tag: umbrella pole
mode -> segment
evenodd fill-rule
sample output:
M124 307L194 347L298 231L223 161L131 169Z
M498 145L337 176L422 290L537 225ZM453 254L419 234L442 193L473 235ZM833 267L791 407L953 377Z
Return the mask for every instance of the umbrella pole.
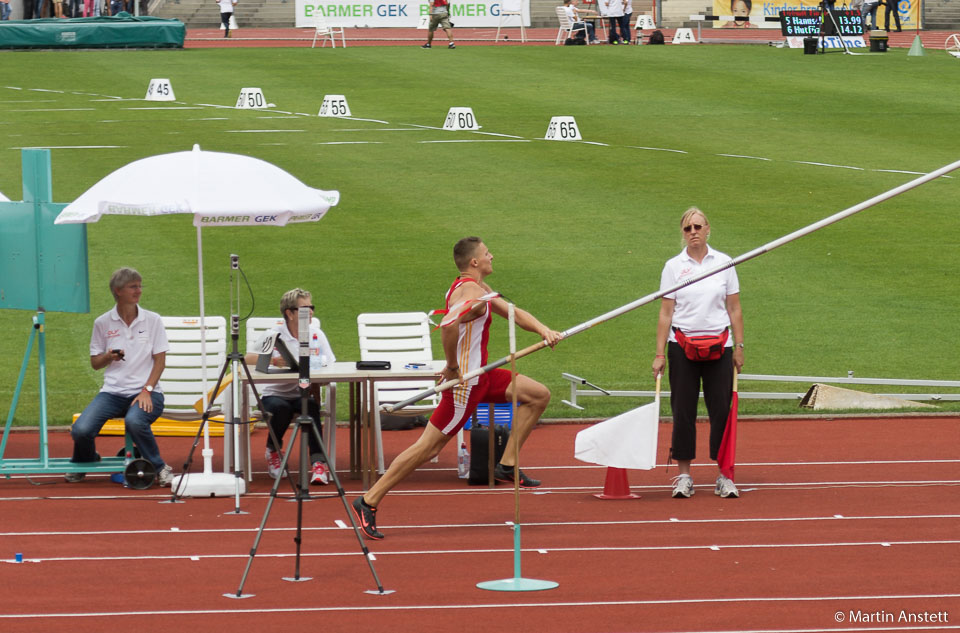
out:
M201 227L196 226L197 244L198 274L198 283L200 318L201 334L201 384L203 395L203 406L206 411L208 407L207 371L205 308ZM212 460L213 452L210 447L209 426L205 419L203 423L204 447L201 453L203 460L203 472L207 474L212 473Z

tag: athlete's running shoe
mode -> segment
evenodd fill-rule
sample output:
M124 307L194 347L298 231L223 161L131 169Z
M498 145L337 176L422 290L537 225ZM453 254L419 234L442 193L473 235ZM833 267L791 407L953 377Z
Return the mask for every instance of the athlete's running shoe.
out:
M369 505L364 501L362 495L353 502L352 506L360 528L367 538L378 540L383 539L384 535L376 529L376 515L377 509Z
M690 475L686 474L681 474L673 479L674 486L672 494L673 498L688 498L694 495L693 481Z
M514 466L505 466L499 463L495 466L494 475L495 480L499 482L514 483ZM541 481L527 476L521 469L517 469L519 473L521 487L530 488L541 486Z

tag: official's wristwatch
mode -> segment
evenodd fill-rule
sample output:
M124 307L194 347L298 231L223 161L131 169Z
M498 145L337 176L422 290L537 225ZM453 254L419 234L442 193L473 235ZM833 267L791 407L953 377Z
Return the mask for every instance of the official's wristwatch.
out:
M149 385L147 385L143 387L143 390L149 392L147 393L152 393L154 389L154 387Z

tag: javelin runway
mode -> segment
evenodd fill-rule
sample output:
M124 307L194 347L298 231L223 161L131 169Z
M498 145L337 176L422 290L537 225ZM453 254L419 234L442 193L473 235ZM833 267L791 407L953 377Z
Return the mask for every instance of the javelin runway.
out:
M319 628L326 632L451 630L464 631L882 631L955 630L960 628L960 467L955 448L960 429L959 417L741 420L737 482L743 492L739 500L713 496L714 468L694 465L695 497L672 500L668 483L676 467L628 472L636 501L602 501L591 496L603 487L605 469L573 460L573 439L583 425L544 425L533 433L521 458L525 468L545 481L542 489L521 492L522 576L559 582L559 589L507 594L476 589L477 582L513 577L513 488L469 487L456 478L454 449L448 447L438 462L418 472L383 502L378 524L387 539L369 543L375 569L389 595L370 595L377 588L338 498L321 498L305 503L301 575L314 578L304 582L283 581L294 574L296 502L276 501L244 589L245 600L224 598L223 593L236 593L265 508L270 484L259 458L265 432L253 434L255 479L236 516L233 499L192 499L169 505L161 490L129 491L101 476L73 485L54 475L0 481L0 579L3 583L0 630L21 632L135 630L269 631ZM12 433L7 458L36 456L36 433ZM182 463L192 439L160 438L161 449L173 464ZM388 460L412 441L420 431L384 433ZM69 434L51 433L51 455L69 455ZM667 455L670 425L661 425L659 456ZM100 451L109 453L121 438L100 438ZM360 487L342 474L350 502ZM706 425L700 425L700 446L705 446Z

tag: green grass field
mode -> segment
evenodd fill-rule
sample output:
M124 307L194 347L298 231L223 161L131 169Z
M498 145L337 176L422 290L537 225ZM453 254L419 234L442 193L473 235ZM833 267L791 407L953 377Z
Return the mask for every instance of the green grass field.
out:
M957 61L942 53L910 58L902 50L874 56L804 56L801 51L753 46L576 47L462 47L454 51L413 48L273 49L0 53L0 192L20 200L20 147L111 145L112 149L52 149L55 200L68 203L108 173L140 157L200 147L254 156L276 164L314 187L341 191L341 204L312 226L204 229L206 313L229 315L229 253L238 253L255 295L254 315L274 315L281 292L298 285L313 291L322 323L340 360L357 357L356 314L369 311L427 310L439 307L454 272L451 245L463 235L481 235L495 256L494 288L560 331L657 290L662 263L680 250L679 216L690 204L700 206L712 220L712 245L733 257L910 180L960 157L960 123L956 105ZM936 379L957 379L960 362L955 341L960 233L953 227L960 175L931 183L740 266L747 346L745 371L753 373ZM106 281L117 266L132 265L144 275L143 306L170 316L198 314L195 232L188 217L106 218L88 228L92 313L46 315L51 422L64 425L98 390L101 376L89 367L87 347L92 320L112 305ZM578 374L610 390L650 389L657 304L646 306L521 361L520 369L555 390L548 417L610 416L638 404L627 399L589 399L584 414L559 403L569 389L560 372ZM30 329L31 311L0 312L0 409L7 411ZM439 130L450 106L470 106L485 131L518 138ZM541 141L552 115L574 115L587 144ZM214 108L197 104L234 105L241 88L254 86L284 113ZM15 423L37 424L36 371L32 363ZM315 117L325 93L347 96L354 120ZM139 102L153 77L170 78L178 104ZM798 412L796 401L741 400L741 414ZM505 323L495 326L491 358L507 354ZM805 390L806 386L744 385L740 389ZM534 343L533 335L520 335L519 345Z

